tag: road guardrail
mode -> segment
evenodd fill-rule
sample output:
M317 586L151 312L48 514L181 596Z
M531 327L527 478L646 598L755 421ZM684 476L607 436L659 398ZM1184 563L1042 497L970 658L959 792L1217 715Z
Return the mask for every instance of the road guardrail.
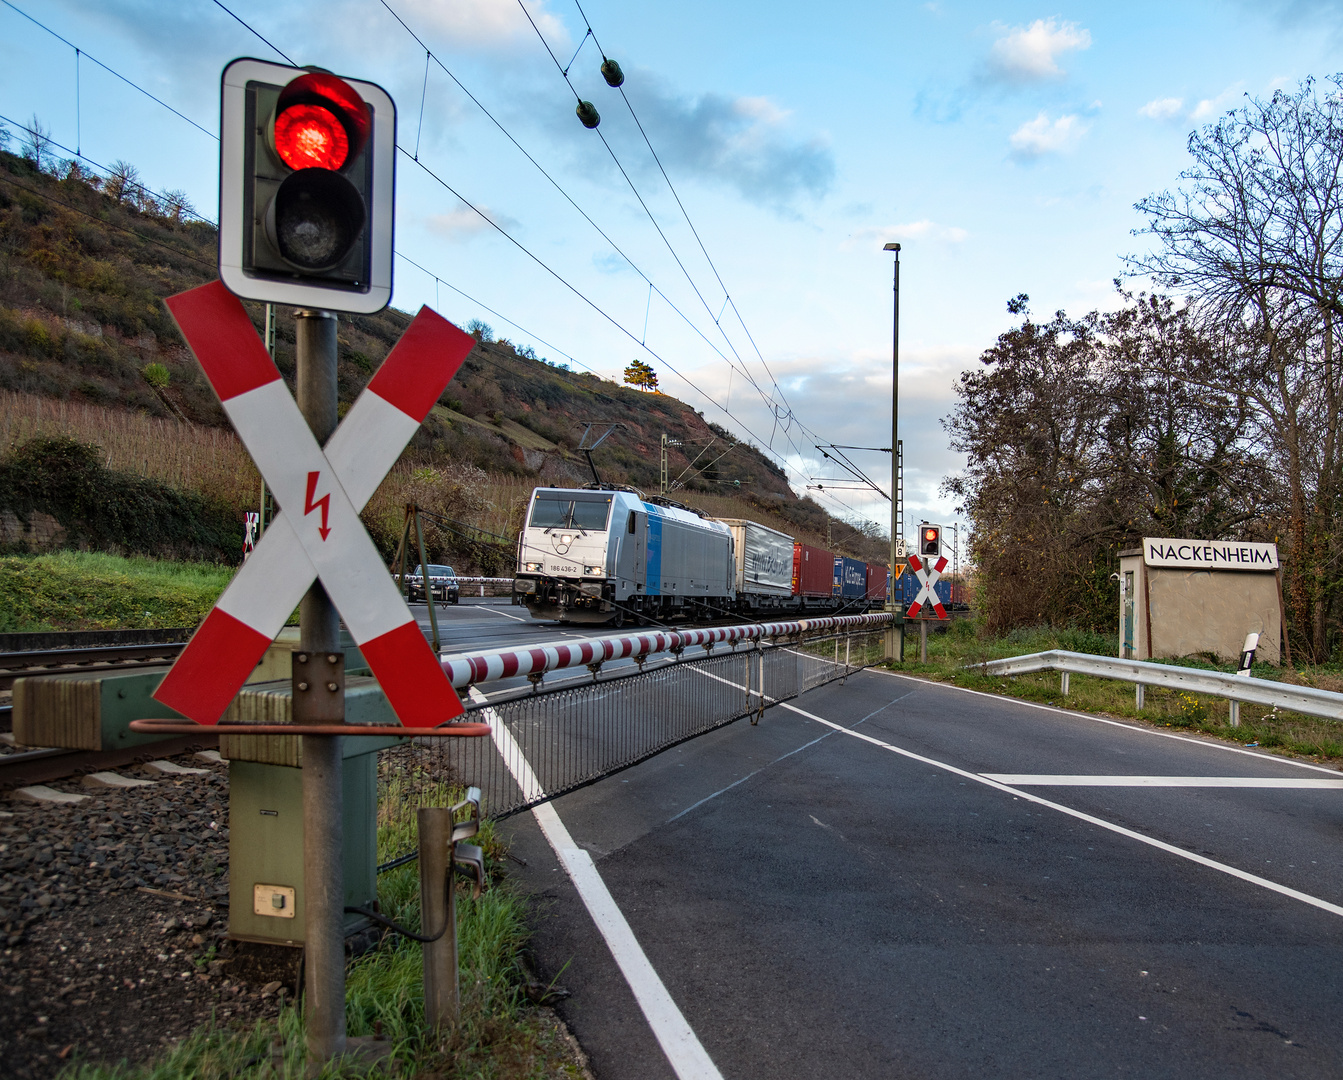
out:
M1143 687L1154 686L1227 698L1231 702L1231 726L1239 726L1238 703L1254 703L1332 720L1343 720L1343 694L1252 677L1060 650L1051 651L969 665L969 669L997 675L1015 675L1057 670L1063 674L1062 694L1068 693L1067 679L1070 672L1137 683L1137 705L1143 707Z

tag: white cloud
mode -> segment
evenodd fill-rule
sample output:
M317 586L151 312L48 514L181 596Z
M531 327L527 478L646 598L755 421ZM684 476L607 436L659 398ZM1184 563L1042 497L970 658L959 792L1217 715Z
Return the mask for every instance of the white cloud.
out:
M1174 119L1182 113L1184 106L1183 98L1172 98L1168 97L1155 99L1147 103L1138 110L1139 114L1153 120L1164 121Z
M517 0L453 0L449 4L439 0L409 0L399 6L400 14L413 26L443 40L456 44L493 45L508 43L517 38L531 36L534 32ZM571 40L562 23L546 9L545 0L525 0L528 12L542 34L553 47L569 45Z
M1072 149L1089 128L1078 116L1069 113L1051 121L1046 111L1041 111L1034 119L1023 123L1009 138L1013 156L1024 159L1037 158L1046 154L1063 152Z
M1061 22L1052 17L1038 20L1026 27L1002 28L1003 32L993 44L987 63L989 75L1003 81L1022 83L1063 77L1065 73L1058 65L1057 58L1065 52L1088 49L1092 41L1089 31L1072 22Z
M478 206L479 213L460 201L456 208L446 213L429 216L426 223L430 230L452 240L463 241L484 233L494 233L491 222L510 232L520 224L516 219L493 211L482 205Z
M889 226L872 226L855 231L847 238L842 246L846 248L871 246L875 250L878 246L888 242L906 243L912 240L923 240L946 244L959 244L969 237L968 231L962 227L942 225L927 219Z
M1200 100L1190 113L1189 118L1195 121L1200 122L1214 118L1227 110L1228 106L1242 94L1244 87L1243 83L1237 83L1227 88L1215 97Z

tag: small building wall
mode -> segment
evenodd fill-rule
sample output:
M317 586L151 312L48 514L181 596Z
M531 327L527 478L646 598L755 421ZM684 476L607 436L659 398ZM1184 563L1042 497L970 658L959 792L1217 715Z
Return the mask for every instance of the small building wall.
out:
M1140 548L1120 552L1120 583L1130 587L1121 590L1120 631L1120 656L1136 659L1180 657L1206 653L1227 661L1238 658L1246 635L1252 631L1260 635L1256 660L1280 664L1282 611L1277 572L1149 566Z

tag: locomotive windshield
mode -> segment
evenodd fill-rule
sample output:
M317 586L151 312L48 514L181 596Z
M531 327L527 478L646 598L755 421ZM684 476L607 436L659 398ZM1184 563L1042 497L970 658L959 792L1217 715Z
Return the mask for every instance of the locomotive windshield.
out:
M611 497L584 499L548 495L537 497L534 502L530 522L530 526L548 529L579 529L585 531L604 531L607 526L611 505Z

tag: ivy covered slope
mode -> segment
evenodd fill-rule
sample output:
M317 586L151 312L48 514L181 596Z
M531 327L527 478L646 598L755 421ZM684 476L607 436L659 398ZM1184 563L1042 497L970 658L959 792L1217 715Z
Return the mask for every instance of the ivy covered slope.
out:
M227 427L226 419L161 301L216 277L217 230L176 199L165 204L132 183L102 181L68 162L42 163L0 150L0 389L173 418L209 427ZM692 502L695 492L712 500L714 512L752 516L752 507L766 511L809 540L824 538L831 524L837 546L849 538L851 553L880 559L883 546L830 519L816 503L794 496L781 469L755 447L740 442L686 404L663 393L640 391L542 358L495 335L487 325L470 324L479 342L407 451L412 462L437 467L455 461L539 483L571 484L591 479L579 445L585 423L619 425L595 456L604 479L657 491L662 435L673 441L668 465ZM339 333L339 391L344 412L411 320L409 314L391 309L374 316L342 316ZM282 308L277 333L276 363L292 387L295 366L293 318ZM263 323L262 305L247 304L255 326ZM616 357L608 366L620 371L627 361Z

